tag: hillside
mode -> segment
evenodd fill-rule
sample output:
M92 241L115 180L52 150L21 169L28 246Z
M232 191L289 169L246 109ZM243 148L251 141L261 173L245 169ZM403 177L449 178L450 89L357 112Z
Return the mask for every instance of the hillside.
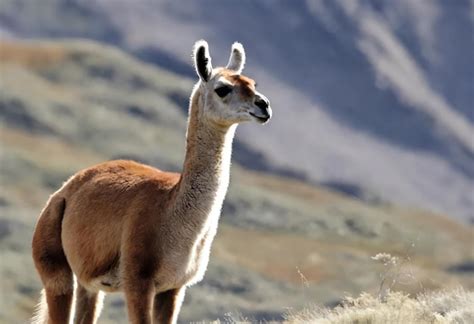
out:
M129 158L148 163L164 169L180 170L184 152L186 101L195 81L137 60L115 48L94 42L65 40L61 41L3 41L0 45L0 184L0 274L0 323L10 323L27 320L38 297L40 285L30 257L30 240L36 219L48 196L66 179L77 170L108 159ZM288 308L301 309L309 300L328 305L336 305L346 293L357 294L361 291L377 292L384 267L372 261L370 257L380 252L389 252L406 260L398 271L412 276L397 283L393 288L412 293L425 289L456 287L474 288L474 281L470 273L463 270L471 264L474 257L471 247L473 231L445 216L385 202L379 199L356 199L321 186L312 186L293 179L251 171L236 162L232 169L231 185L206 279L201 283L189 289L181 317L183 321L223 318L230 312L257 319L281 319ZM119 295L108 296L101 323L124 323L124 301ZM259 125L249 125L237 131L241 132ZM266 127L261 127L264 139Z
M190 47L197 39L204 38L210 41L214 62L225 62L232 41L242 41L249 55L248 69L261 85L261 90L271 99L276 114L267 128L242 127L237 139L246 146L235 157L252 169L288 175L359 197L376 196L384 200L443 213L466 222L474 220L474 121L472 85L474 81L473 1L409 0L260 1L218 2L209 0L170 2L161 0L97 0L93 1L73 0L3 0L0 5L0 35L13 38L44 38L73 37L94 39L118 46L124 50L159 66L187 76L193 75L189 57Z

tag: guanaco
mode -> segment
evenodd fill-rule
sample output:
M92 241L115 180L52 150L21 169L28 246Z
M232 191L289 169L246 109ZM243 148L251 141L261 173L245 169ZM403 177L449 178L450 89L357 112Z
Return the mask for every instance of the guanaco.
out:
M44 288L34 323L64 324L75 318L73 323L95 323L100 313L104 292L124 291L129 319L132 323L176 323L186 287L201 281L208 266L211 244L215 236L223 202L229 182L232 143L237 124L252 120L264 125L271 117L272 113L268 99L256 90L255 81L241 74L245 63L245 51L240 43L233 44L229 61L226 67L213 68L207 42L202 40L195 43L193 54L195 68L199 78L190 98L185 157L182 174L165 172L150 166L126 160L109 161L78 172L50 197L37 222L32 243L33 259ZM75 314L71 311L75 299Z

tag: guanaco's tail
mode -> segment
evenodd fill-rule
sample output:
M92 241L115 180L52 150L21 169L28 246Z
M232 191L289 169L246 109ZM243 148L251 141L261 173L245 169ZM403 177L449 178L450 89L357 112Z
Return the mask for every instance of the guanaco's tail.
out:
M47 303L46 298L45 290L44 289L41 291L41 295L40 300L35 309L34 315L33 316L31 320L31 324L43 324L47 323L48 313Z

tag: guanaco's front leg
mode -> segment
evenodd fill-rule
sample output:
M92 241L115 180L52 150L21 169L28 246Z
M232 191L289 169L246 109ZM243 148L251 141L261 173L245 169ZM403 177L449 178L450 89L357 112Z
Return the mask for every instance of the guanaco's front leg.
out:
M133 324L152 324L152 310L154 294L154 288L152 280L143 280L141 281L131 282L125 285L124 289L128 312L129 322Z
M181 306L183 300L186 287L181 287L156 294L154 298L153 313L153 324L173 324L177 323L177 319Z

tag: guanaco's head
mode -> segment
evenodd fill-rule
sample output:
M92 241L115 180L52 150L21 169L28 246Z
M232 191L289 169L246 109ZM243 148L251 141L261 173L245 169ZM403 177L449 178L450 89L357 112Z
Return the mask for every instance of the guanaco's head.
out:
M245 52L243 46L239 43L234 43L231 50L229 61L226 67L212 68L211 59L207 42L201 40L195 43L194 52L195 67L197 73L200 78L200 83L198 91L200 91L204 101L204 113L205 117L219 124L225 125L229 125L246 121L256 121L261 124L265 124L272 116L272 112L269 100L262 94L257 91L255 81L241 74L245 63Z

